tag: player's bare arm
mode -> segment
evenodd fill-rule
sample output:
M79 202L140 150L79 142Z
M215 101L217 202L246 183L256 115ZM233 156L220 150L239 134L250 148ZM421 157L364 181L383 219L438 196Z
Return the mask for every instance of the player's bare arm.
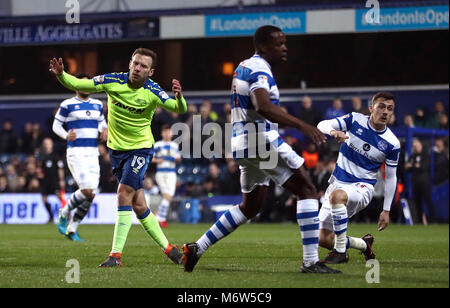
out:
M315 127L305 123L302 121L284 112L278 107L271 103L270 99L269 94L265 89L257 89L251 93L251 101L255 107L256 111L269 120L273 122L295 128L310 138L311 138L314 143L318 145L322 143L326 142L326 137Z

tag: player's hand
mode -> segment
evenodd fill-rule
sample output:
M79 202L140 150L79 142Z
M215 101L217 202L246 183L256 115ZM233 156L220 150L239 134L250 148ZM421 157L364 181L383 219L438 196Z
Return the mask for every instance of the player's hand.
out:
M378 231L381 231L385 229L389 224L389 220L390 220L389 216L390 212L388 211L384 211L384 209L380 215L378 225Z
M68 134L66 139L69 141L73 141L76 140L76 134L74 130L75 129L71 129Z
M182 98L182 89L181 85L179 81L175 79L173 79L172 82L172 90L175 94L175 97L178 99Z
M100 139L102 142L106 142L107 141L108 131L109 130L105 129L100 133Z
M59 58L58 60L55 58L54 58L50 60L49 69L49 71L58 76L62 74L64 70L64 67L62 58Z
M350 137L346 135L346 133L342 131L337 131L335 130L331 132L331 136L339 143L344 143L346 139L347 139Z
M326 136L318 129L314 126L304 123L303 124L299 129L300 131L301 132L311 139L316 145L319 145L326 142Z

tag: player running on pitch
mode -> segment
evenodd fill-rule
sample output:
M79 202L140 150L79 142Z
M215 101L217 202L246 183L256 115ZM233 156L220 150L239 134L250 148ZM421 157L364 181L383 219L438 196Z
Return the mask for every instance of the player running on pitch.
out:
M341 273L319 262L318 246L319 228L317 193L303 166L304 159L294 152L290 146L281 139L277 129L277 124L294 127L319 144L326 140L325 136L315 127L307 124L283 111L279 106L279 91L272 73L272 67L287 61L286 37L280 28L268 25L257 28L254 37L255 54L250 58L241 62L234 74L232 84L232 117L233 129L231 143L233 154L240 166L241 177L242 203L234 206L223 214L216 223L195 242L183 245L185 272L192 272L202 255L214 244L236 230L241 225L257 215L264 201L271 180L298 196L297 215L303 246L303 262L299 272L306 273ZM268 144L270 148L267 154L271 157L275 157L275 165L262 167L269 160L261 154ZM255 125L259 125L256 133Z
M379 92L373 96L370 107L370 117L357 113L352 113L333 119L320 122L317 126L323 133L331 136L341 143L340 151L335 169L329 181L330 185L325 193L324 202L319 214L320 223L319 246L332 250L323 262L331 264L344 263L349 259L347 249L352 248L360 250L367 260L376 258L372 248L374 240L372 235L368 234L361 238L347 237L347 230L348 219L366 207L372 199L377 172L384 162L386 167L385 193L383 210L379 217L378 231L382 231L388 226L390 209L395 193L397 182L396 171L398 163L400 150L400 142L387 126L394 112L395 100L391 93Z
M52 128L55 133L63 139L67 141L67 149L66 154L68 166L73 177L79 188L72 195L67 205L59 211L59 215L58 230L70 240L79 241L84 241L79 235L77 231L79 225L88 212L95 196L96 191L98 187L100 174L98 143L98 136L100 131L103 140L106 141L107 125L103 113L103 105L101 101L96 99L90 98L90 94L86 92L76 91L76 96L63 101L55 116ZM76 211L67 225L67 219L72 210ZM76 77L82 79L88 79L87 75L81 74ZM67 124L68 132L63 126L64 122Z
M159 206L157 214L157 218L161 227L166 228L168 227L167 218L171 200L175 193L177 184L176 163L180 163L182 158L179 152L179 147L177 143L172 141L173 134L169 125L163 125L161 133L162 140L156 142L154 147L155 151L155 154L152 162L157 164L157 168L155 176L155 179L161 192L163 197Z
M132 209L144 229L156 242L167 256L176 264L181 263L182 255L176 246L170 244L161 229L156 218L151 212L146 203L142 182L148 165L152 158L154 141L151 130L151 122L155 109L159 106L171 112L185 113L187 109L180 82L176 79L172 79L172 90L175 94L175 99L171 99L158 84L149 78L153 75L156 62L156 55L153 51L143 48L138 48L134 52L130 61L128 73L112 73L98 76L90 80L78 79L65 72L62 59L53 58L50 62L50 71L55 74L60 82L68 89L86 92L106 92L108 99L108 137L107 144L109 151L113 172L119 181L118 193L118 215L115 227L111 253L101 267L122 266L121 258L122 253L132 221Z

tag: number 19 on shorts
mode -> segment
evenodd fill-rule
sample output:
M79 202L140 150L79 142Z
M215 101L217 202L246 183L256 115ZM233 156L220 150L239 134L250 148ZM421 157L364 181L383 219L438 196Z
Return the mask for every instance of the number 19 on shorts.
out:
M140 156L134 155L133 160L131 164L132 169L135 174L138 174L141 168L146 164L146 160L145 158Z

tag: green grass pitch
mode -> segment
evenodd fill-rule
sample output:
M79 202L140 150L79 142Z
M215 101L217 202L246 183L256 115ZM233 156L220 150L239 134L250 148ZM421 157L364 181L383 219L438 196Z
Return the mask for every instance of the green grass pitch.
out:
M365 277L368 270L363 257L356 250L350 250L350 260L348 264L333 266L344 273L337 275L320 275L300 274L301 256L300 230L296 224L246 224L214 246L202 257L193 273L184 273L182 267L174 265L167 259L138 224L131 228L123 257L124 266L120 268L96 268L107 256L111 246L114 225L82 225L79 230L82 237L86 239L85 243L71 242L58 233L55 225L0 225L0 287L127 287L174 288L274 288L327 287L360 287L364 288L383 287L449 287L449 225L409 226L391 224L384 232L377 232L375 224L349 224L349 234L358 237L371 232L375 237L374 249L380 264L379 273L380 283L367 284ZM210 224L188 225L172 223L165 232L169 240L178 245L196 240L209 228ZM80 266L80 283L68 283L64 277L71 268L65 266L69 259L76 259ZM324 249L319 250L322 259L328 252Z

